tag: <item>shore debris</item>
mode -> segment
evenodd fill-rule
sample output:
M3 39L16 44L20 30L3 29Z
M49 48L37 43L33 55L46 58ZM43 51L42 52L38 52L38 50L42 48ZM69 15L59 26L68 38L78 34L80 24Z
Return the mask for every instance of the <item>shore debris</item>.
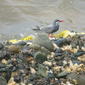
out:
M22 38L19 40L8 40L10 41L0 43L0 85L84 85L85 83L85 34L83 33L81 33L71 32L67 30L57 34L53 34L56 36L52 39L50 39L47 34L43 33L38 33L38 34L34 36L30 36L23 38Z

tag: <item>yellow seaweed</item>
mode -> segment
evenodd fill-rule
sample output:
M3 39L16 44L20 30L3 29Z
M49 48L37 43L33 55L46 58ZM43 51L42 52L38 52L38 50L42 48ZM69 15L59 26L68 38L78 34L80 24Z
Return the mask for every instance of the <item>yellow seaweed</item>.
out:
M21 40L12 39L14 40L9 40L9 42L14 43L16 43L20 41Z
M21 40L25 40L25 41L29 40L33 40L33 36L29 36L19 39Z
M65 38L67 38L65 37L72 36L70 37L77 35L75 34L80 35L84 35L85 33L83 32L80 33L72 32L68 30L65 30L57 34L54 34L52 35L56 38L62 38L60 37ZM20 41L24 41L33 40L34 38L34 37L30 35L31 36L27 36L18 40L17 39L9 40L9 42L14 43L16 43Z

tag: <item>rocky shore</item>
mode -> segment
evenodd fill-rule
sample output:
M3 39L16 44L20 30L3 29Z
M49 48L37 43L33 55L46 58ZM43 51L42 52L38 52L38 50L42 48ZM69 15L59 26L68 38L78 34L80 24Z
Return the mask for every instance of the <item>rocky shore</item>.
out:
M48 35L44 33L39 33L33 38L35 39L26 41L22 40L16 43L12 43L8 41L0 43L0 85L85 85L85 34L81 35L82 34L76 34L73 36L67 36L64 38L65 37L53 38L49 39Z

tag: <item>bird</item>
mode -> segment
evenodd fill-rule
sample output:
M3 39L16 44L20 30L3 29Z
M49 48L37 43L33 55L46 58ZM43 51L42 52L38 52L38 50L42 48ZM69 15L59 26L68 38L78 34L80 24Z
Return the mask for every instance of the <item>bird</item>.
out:
M44 32L48 34L51 34L57 32L59 29L59 23L64 21L65 20L61 20L55 19L52 24L53 25L49 25L45 27L41 27L37 26L37 28L31 29L38 32L38 31L41 32L39 31Z

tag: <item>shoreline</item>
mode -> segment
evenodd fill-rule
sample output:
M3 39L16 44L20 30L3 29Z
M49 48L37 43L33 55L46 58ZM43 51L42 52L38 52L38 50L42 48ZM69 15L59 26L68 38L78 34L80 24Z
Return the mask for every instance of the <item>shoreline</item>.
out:
M63 32L54 35L55 37L56 38L51 38L49 39L48 35L44 33L40 33L32 37L27 37L19 39L23 41L19 41L17 39L15 43L9 41L1 43L0 44L0 80L1 84L0 85L38 85L78 85L84 85L85 83L85 34L67 31L63 31Z

